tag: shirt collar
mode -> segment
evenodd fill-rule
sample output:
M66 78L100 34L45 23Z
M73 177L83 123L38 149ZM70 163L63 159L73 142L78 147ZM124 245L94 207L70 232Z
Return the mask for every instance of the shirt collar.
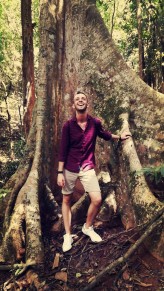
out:
M77 119L75 115L72 119L72 121L77 122ZM87 114L87 121L91 119L91 116Z

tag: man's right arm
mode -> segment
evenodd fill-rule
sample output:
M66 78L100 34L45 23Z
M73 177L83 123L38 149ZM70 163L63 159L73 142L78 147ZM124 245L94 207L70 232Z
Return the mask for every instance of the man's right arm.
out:
M57 182L58 186L59 186L63 187L65 184L65 179L63 174L64 166L64 162L60 161L59 162L58 167L58 171Z
M62 187L65 185L65 179L63 173L65 161L66 161L69 149L69 143L70 139L69 132L69 124L70 123L66 122L63 127L62 132L61 140L60 144L59 157L58 169L57 184Z

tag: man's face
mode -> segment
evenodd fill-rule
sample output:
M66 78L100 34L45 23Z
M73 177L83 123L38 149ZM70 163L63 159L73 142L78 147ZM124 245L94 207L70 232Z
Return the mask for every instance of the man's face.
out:
M80 94L76 94L74 97L74 102L73 106L77 112L84 113L86 110L88 106L88 102L87 97L82 93L78 93Z

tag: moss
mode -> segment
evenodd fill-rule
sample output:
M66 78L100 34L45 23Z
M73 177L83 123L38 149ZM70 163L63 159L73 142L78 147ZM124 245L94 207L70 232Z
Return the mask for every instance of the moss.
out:
M164 129L164 122L159 121L160 125L160 130L163 131Z
M103 118L106 124L110 129L111 131L115 132L115 131L120 129L122 125L122 119L118 116L124 112L126 112L126 109L121 107L121 102L117 100L115 96L110 96L106 101L103 95L98 92L97 91L98 101L100 98L100 102L96 102L94 105L94 107L95 111L99 111L100 116Z
M143 127L139 127L141 128L137 128L134 132L133 130L133 138L136 140L146 140L147 139L147 135L144 131L144 128Z
M96 0L87 0L87 3L90 4L96 4Z
M128 108L122 107L122 101L118 99L118 93L115 88L113 90L113 85L112 83L110 89L108 79L107 81L105 77L100 76L95 73L90 80L91 87L95 89L94 90L97 96L97 97L94 103L93 101L94 108L96 115L102 117L104 121L108 128L113 132L114 132L121 129L122 124L122 120L120 118L120 114L127 112Z
M143 217L147 218L146 217L148 213L148 212L145 206L143 204L143 206L138 204L134 204L134 209L135 215L137 218L138 224L140 224L138 225L143 224Z
M135 214L137 218L138 222L138 224L142 224L141 225L145 222L150 220L151 219L158 213L159 209L159 208L155 202L149 205L143 204L144 205L138 204L134 204L134 208Z
M72 7L72 14L73 18L77 18L78 14L79 14L81 13L81 9L80 5L76 4Z
M80 60L86 59L91 60L92 58L92 56L91 56L89 51L87 50L83 50L81 56L80 55Z

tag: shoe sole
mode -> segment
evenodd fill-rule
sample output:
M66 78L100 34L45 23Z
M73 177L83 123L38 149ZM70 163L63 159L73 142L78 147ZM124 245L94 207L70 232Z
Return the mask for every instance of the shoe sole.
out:
M63 249L62 247L63 252L65 252L69 251L72 247L72 245L71 246L68 250L63 250ZM71 245L73 243L73 239L71 243Z
M83 231L83 228L82 230L83 234L84 234L89 237L90 237L91 241L95 243L98 243L102 241L102 239L99 241L92 240L92 238L87 234Z
M62 249L64 253L67 252L72 249L72 245L69 249L65 250Z

